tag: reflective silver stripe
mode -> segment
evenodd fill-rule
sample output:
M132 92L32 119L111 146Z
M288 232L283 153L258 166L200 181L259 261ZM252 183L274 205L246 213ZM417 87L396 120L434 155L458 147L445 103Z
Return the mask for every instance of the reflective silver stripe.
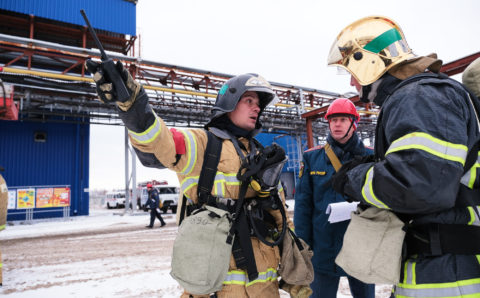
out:
M404 283L409 284L414 284L416 283L415 278L415 271L416 263L410 260L407 260L404 265L405 266L404 277Z
M214 195L218 196L219 197L224 197L225 195L225 186L228 185L240 185L241 183L237 178L236 173L229 173L217 172L215 177L214 184Z
M198 183L199 176L191 176L186 178L180 182L180 186L182 190L182 191L185 195L189 189Z
M193 169L196 163L197 159L197 145L196 140L190 131L183 130L181 131L184 135L184 136L186 143L186 148L187 162L185 166L180 172L180 173L184 175L188 175Z
M252 281L249 281L246 273L242 271L236 270L229 271L223 283L229 285L233 284L240 285L244 285L249 286L256 283L261 282L276 281L278 276L277 277L277 272L273 268L269 268L266 272L259 272L258 278Z
M469 295L473 295L470 297L477 297L480 292L480 279L472 279L470 280L464 280L455 282L445 283L423 284L412 285L400 284L397 285L394 293L396 298L403 297L436 297L440 298L451 297L466 297Z
M278 192L279 192L283 191L283 187L281 183L281 181L279 181L277 188Z
M390 146L385 155L398 151L404 150L415 149L423 150L431 154L439 157L445 159L458 162L464 165L468 150L467 146L460 144L455 144L444 141L422 132L415 132L406 135L394 141Z
M372 205L378 207L376 208L390 209L387 205L380 201L375 195L373 191L373 178L374 176L373 165L367 172L364 186L362 188L362 195L365 200Z
M236 178L236 173L229 173L217 172L215 177L213 189L212 193L216 196L221 197L225 197L225 185L240 185L240 181ZM180 183L182 190L184 193L189 189L195 185L197 185L199 180L199 176L188 176Z
M475 163L462 177L461 179L461 183L470 188L473 189L474 184L476 179L477 173L477 169L479 169L480 167L480 151L476 162Z
M480 214L480 211L479 206L471 207L473 206L468 206L467 208L469 212L471 218L468 224L469 225L471 225L480 226L480 220L478 217L477 213L478 211ZM478 209L477 210L477 212L473 209L474 208Z
M155 115L155 120L153 124L146 130L143 132L139 133L133 132L135 131L128 130L129 135L137 142L143 144L152 142L158 135L161 131L161 125L159 119Z

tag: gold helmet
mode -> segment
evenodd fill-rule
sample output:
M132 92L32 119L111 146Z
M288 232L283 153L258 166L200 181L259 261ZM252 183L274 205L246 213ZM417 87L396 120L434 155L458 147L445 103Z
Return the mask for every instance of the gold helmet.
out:
M328 65L332 65L341 67L349 71L361 85L366 86L376 81L387 71L392 67L407 59L415 56L406 41L403 33L400 27L393 21L385 17L377 16L371 16L359 20L349 25L340 32L330 50L328 58Z

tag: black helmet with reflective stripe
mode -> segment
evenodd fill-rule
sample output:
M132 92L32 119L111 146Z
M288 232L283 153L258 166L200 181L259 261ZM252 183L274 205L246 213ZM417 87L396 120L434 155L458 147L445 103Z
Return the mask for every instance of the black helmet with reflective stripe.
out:
M206 127L210 126L214 120L225 114L234 110L242 95L248 91L255 91L258 95L260 103L260 109L259 118L265 107L273 101L278 99L270 84L262 77L256 74L248 73L231 78L224 84L217 95L215 104L211 111L211 119L206 125ZM257 128L261 127L259 120L257 120Z

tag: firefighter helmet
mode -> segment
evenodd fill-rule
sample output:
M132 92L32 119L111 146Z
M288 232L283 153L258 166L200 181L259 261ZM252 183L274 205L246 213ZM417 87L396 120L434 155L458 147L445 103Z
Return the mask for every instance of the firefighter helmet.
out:
M360 116L355 107L355 106L351 100L344 98L338 98L333 101L330 105L325 115L325 119L328 120L329 117L333 115L348 115L353 116L354 120L358 122L360 118Z
M217 96L215 104L211 111L212 115L210 121L206 124L207 128L211 124L213 120L218 118L223 115L234 110L242 95L248 91L255 91L258 95L260 103L260 109L259 118L264 109L274 100L279 100L278 99L270 84L262 77L256 74L249 73L233 77L226 82L221 88ZM257 120L257 126L259 126L259 120Z
M148 188L152 188L152 184L151 183L147 183L146 187Z
M352 76L363 86L369 85L380 78L387 71L394 66L406 60L415 56L408 45L401 29L395 22L388 18L379 16L372 16L360 19L344 28L337 37L332 46L328 58L328 65L338 66L349 71Z

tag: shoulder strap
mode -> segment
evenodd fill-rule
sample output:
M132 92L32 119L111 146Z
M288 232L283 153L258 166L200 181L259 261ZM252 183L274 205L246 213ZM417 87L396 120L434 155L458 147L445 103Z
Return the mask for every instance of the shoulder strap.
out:
M198 196L198 200L197 205L200 206L206 204L211 196L211 191L213 186L214 180L217 170L221 152L222 146L222 140L216 136L208 130L206 130L207 138L208 136L206 149L204 153L204 158L198 184L197 194ZM189 210L186 205L187 203L187 198L183 194L181 210L180 209L179 225L185 217L186 212L188 217Z
M324 149L333 166L336 172L337 171L342 167L342 165L340 161L334 152L332 148L328 142L325 144Z
M198 205L200 206L208 202L210 196L218 166L219 161L222 148L222 140L216 136L211 132L207 130L206 132L208 137L206 149L204 153L204 158L198 184Z

